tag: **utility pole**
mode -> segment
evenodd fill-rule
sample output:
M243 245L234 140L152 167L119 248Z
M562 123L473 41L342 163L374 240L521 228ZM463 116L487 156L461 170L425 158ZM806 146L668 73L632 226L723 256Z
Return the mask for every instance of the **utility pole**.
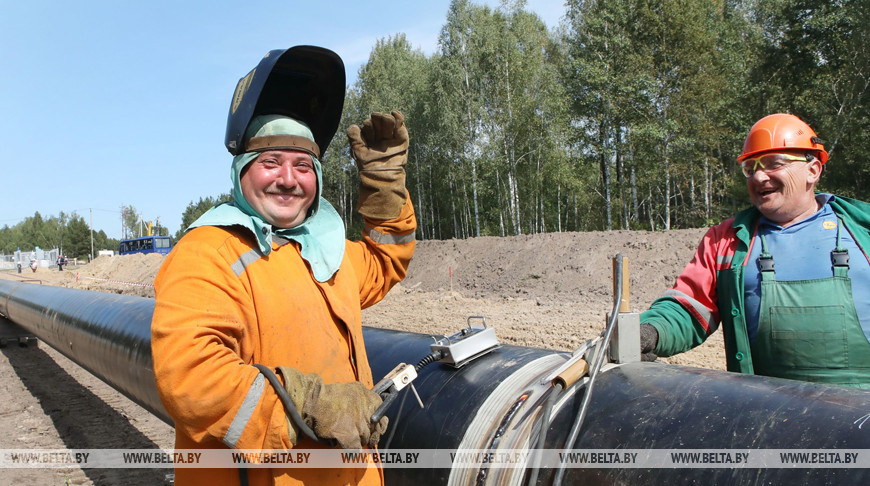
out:
M93 260L94 249L93 246L93 217L92 208L89 208L90 214L90 238L91 248L89 258L89 262Z

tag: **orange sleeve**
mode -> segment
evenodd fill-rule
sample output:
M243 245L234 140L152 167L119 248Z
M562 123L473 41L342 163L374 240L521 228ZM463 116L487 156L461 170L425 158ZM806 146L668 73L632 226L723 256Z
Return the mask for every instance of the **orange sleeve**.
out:
M156 302L152 326L152 350L155 378L162 403L180 431L202 446L219 447L219 443L242 449L284 449L292 447L288 437L284 411L275 392L251 364L258 345L255 310L248 293L219 250L207 244L185 238L179 242L164 262L155 280Z
M363 309L380 301L394 285L404 279L414 251L417 225L413 205L409 195L399 215L396 219L384 221L364 218L365 225L361 241L347 243L346 251L357 275L360 292L360 304Z

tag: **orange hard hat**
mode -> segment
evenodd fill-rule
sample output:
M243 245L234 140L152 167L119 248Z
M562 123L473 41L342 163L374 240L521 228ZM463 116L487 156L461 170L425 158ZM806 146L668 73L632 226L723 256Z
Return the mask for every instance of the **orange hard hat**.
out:
M823 165L828 161L828 155L821 141L807 124L794 115L778 113L766 116L754 124L745 140L742 153L737 159L738 163L757 155L769 152L774 152L785 149L815 151L817 157Z

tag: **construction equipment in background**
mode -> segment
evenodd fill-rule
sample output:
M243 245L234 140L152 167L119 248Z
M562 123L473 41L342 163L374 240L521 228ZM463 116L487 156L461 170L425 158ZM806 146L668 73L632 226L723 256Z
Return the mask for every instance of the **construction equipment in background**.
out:
M139 234L142 236L159 236L160 231L159 220L159 216L155 223L151 221L145 221L144 219L140 219L139 224ZM143 224L145 225L144 232L143 231Z

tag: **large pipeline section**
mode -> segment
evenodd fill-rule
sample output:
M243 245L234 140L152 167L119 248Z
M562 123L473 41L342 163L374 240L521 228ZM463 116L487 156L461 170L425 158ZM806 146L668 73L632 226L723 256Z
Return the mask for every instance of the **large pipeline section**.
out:
M870 392L829 386L655 363L634 363L605 367L598 378L575 448L579 450L698 449L754 450L759 449L870 450ZM414 383L426 409L420 409L414 398L397 400L388 413L391 425L380 445L381 449L468 449L493 451L527 449L541 431L535 429L541 409L553 389L545 378L570 357L567 353L505 345L459 369L436 363L422 369ZM154 300L112 294L0 281L0 312L165 421L171 423L158 398L152 372L149 332ZM781 484L800 481L811 484L868 484L869 469L829 468L766 468L714 467L638 469L640 468L566 468L563 484ZM481 468L441 469L385 468L386 484L525 484L529 468ZM385 376L398 362L415 363L430 352L431 336L368 328L363 332L374 377ZM556 397L543 449L562 450L586 388L582 381ZM554 469L540 469L537 484L552 484Z
M58 351L167 423L173 424L159 400L153 373L150 340L150 324L154 306L153 299L0 280L0 314L32 333Z

